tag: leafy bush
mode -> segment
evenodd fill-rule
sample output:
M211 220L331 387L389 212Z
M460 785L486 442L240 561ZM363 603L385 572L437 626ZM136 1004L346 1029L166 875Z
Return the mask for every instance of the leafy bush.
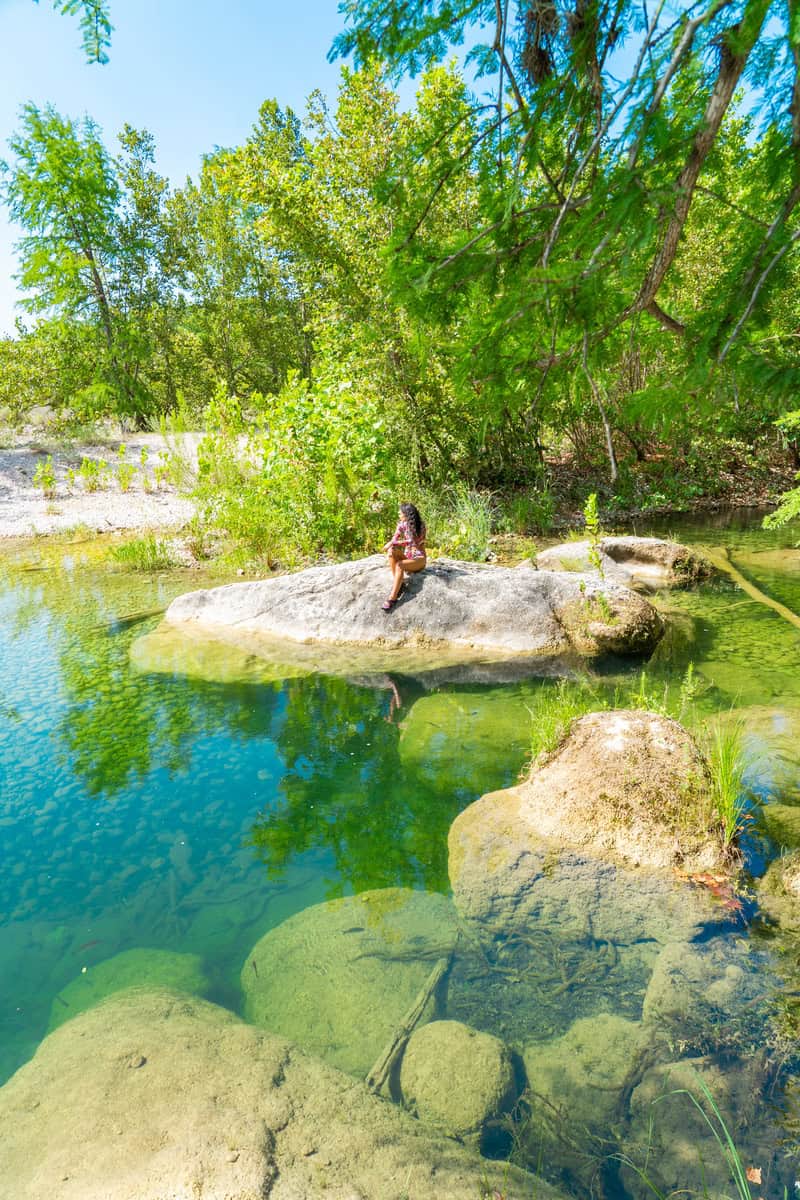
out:
M40 460L37 465L33 477L33 481L34 485L41 488L45 497L52 500L56 494L56 478L54 469L52 456L49 454L45 460Z
M102 459L97 460L83 457L78 471L87 492L94 492L105 485L107 478L107 470L108 464Z
M223 530L238 544L269 561L289 563L304 557L362 552L382 544L395 519L397 501L405 496L403 485L410 473L402 453L402 429L389 429L375 395L347 383L308 383L294 374L275 397L250 396L249 407L255 411L254 427L245 423L238 400L219 388L205 414L206 434L198 450L198 481L193 493L204 525Z
M137 469L125 460L126 446L123 444L118 447L117 456L116 477L121 491L126 492L129 490Z

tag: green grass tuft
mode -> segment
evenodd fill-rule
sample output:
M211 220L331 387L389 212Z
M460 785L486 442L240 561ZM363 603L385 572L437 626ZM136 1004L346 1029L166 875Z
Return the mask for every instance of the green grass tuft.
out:
M151 533L112 548L108 556L115 562L130 569L145 572L153 572L167 569L176 565L168 543L158 539Z

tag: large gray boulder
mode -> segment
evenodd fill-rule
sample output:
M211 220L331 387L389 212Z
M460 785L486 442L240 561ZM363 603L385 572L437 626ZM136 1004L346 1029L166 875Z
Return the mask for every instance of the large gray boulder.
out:
M254 1200L268 1196L273 1200L396 1200L413 1195L414 1200L474 1200L481 1180L489 1193L517 1200L531 1196L532 1178L508 1164L491 1163L420 1124L396 1106L370 1095L365 1086L309 1057L285 1041L256 1029L215 1005L173 992L124 992L72 1020L47 1037L33 1058L0 1091L0 1200ZM537 1179L537 1195L556 1200L553 1190Z
M712 574L713 568L702 556L685 545L656 538L629 536L608 536L600 539L595 548L603 575L607 578L626 584L639 584L651 587L673 587L686 586ZM537 555L536 563L539 570L584 572L598 569L590 560L591 541L584 540L565 543L548 548Z
M725 856L712 805L707 766L690 734L675 722L651 712L619 710L589 714L574 723L566 740L519 785L484 796L456 817L449 834L449 870L455 903L464 916L502 927L533 923L561 937L629 943L644 938L665 942L692 938L707 923L731 917L706 889L679 882L675 869L684 874L725 870Z
M650 653L663 633L662 619L648 602L617 582L554 572L511 569L445 560L433 563L423 572L409 577L401 600L390 614L380 608L389 589L389 575L383 558L377 557L315 568L262 581L235 584L179 596L167 609L166 622L172 626L208 630L228 641L244 640L257 654L257 637L265 637L271 654L277 638L288 644L322 643L350 654L350 671L357 670L353 649L379 651L372 663L405 668L406 660L442 666L436 651L449 650L452 662L485 657Z

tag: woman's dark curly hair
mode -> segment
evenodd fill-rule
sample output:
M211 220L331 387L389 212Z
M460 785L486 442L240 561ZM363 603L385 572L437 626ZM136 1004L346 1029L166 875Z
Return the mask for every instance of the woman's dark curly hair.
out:
M412 533L415 538L420 538L424 525L422 518L417 508L412 503L401 503L400 510L407 522Z

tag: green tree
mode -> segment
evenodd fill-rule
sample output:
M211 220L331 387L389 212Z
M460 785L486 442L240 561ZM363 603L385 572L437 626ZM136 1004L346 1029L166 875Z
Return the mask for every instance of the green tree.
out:
M3 163L3 191L12 218L19 222L25 232L19 246L22 262L19 282L32 295L24 302L30 311L57 315L77 321L90 320L97 326L103 353L102 369L95 383L114 392L121 411L137 412L139 395L135 373L131 371L125 337L115 295L123 256L119 237L121 189L113 163L104 146L96 126L88 118L79 123L61 117L50 105L44 111L29 103L23 110L22 131L9 141L16 160L13 167Z
M346 0L347 27L334 52L385 63L397 75L429 67L466 41L490 39L471 48L466 59L478 80L462 123L475 131L460 155L441 156L440 142L451 134L447 116L395 157L385 183L396 213L392 243L393 277L398 298L452 330L457 319L457 379L464 396L472 390L496 437L533 449L549 422L558 425L567 410L592 408L606 446L613 479L617 473L613 424L614 390L632 348L650 342L649 356L682 363L688 373L680 399L670 378L662 392L652 386L642 398L650 415L700 395L716 399L739 388L767 390L775 402L795 385L797 362L775 353L775 344L762 336L772 298L785 287L791 252L800 236L794 216L800 195L800 38L797 5L773 12L766 0L727 0L643 8L626 0L610 5L524 0L514 4L464 0L448 5ZM702 196L706 222L726 234L708 257L714 284L698 306L685 285L693 220ZM741 85L746 84L760 146L744 143L736 170L721 170L719 149ZM481 197L475 221L432 234L442 194L458 173L468 176ZM422 163L422 187L407 186Z

